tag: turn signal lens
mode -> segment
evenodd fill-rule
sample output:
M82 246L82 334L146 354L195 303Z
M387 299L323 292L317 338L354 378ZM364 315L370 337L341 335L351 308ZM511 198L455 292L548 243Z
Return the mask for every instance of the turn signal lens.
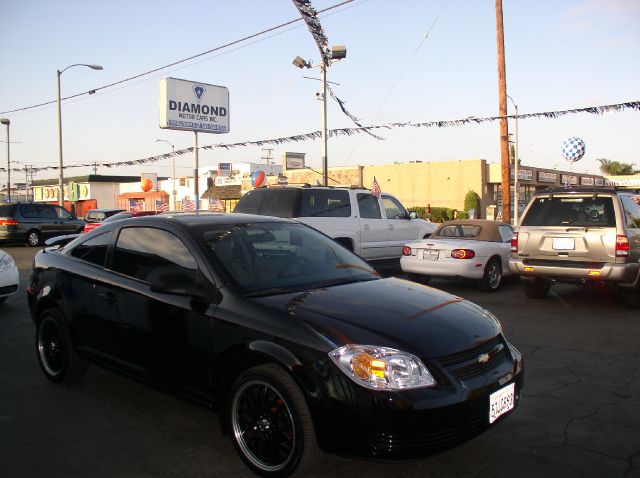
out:
M624 235L616 235L615 256L618 257L628 257L630 250L630 246L628 238Z
M410 256L412 252L412 251L411 247L407 246L403 246L402 251L402 255L405 256Z
M588 272L588 275L591 276L600 276L600 271L598 271L592 270Z
M525 272L533 272L534 270L535 269L531 266L525 266L524 269Z
M515 231L511 240L511 253L516 254L517 254L518 248L518 233L516 232Z
M451 257L455 259L471 259L475 257L475 253L473 250L467 249L453 249L451 252Z

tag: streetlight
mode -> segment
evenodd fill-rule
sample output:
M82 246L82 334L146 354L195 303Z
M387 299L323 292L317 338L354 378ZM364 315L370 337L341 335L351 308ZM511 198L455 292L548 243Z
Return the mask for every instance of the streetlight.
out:
M331 58L329 62L322 60L319 65L314 65L298 56L293 60L293 64L299 68L310 68L319 66L321 70L321 80L322 88L321 92L322 100L322 142L323 146L322 155L323 181L324 186L328 186L327 141L327 119L326 96L326 68L334 61L338 61L346 57L346 47L343 45L337 45L332 47Z
M518 107L514 100L508 94L506 98L510 99L515 109L515 154L514 165L515 169L514 174L515 175L514 182L514 225L518 227L519 213L519 180L518 173L519 169L518 158Z
M57 80L57 103L58 125L59 160L59 204L64 207L64 190L63 183L64 179L63 172L63 154L62 131L61 108L61 97L60 78L63 72L75 66L85 66L94 70L103 70L103 66L88 64L73 64L61 70L56 70Z
M9 133L10 127L10 120L7 118L0 118L0 124L6 125L6 140L7 162L7 202L11 202L11 193L10 172L10 131Z
M175 160L175 156L176 155L172 156L172 171L173 169L172 175L173 181L172 202L171 209L175 211L175 205L177 193L176 186L176 181ZM175 148L173 144L166 140L160 139L156 139L155 142L164 142L170 145L172 149L173 152L175 152Z

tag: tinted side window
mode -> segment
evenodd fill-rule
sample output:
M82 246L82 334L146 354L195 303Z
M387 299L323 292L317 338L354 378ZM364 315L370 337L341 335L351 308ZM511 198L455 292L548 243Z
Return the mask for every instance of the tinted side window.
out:
M498 231L501 237L502 241L506 243L511 241L513 237L513 229L509 226L498 226Z
M102 266L104 265L111 236L111 232L103 234L77 245L70 251L69 255L90 263Z
M0 205L0 217L13 217L15 210L15 205Z
M633 228L640 228L640 206L629 196L621 195L624 211L625 216L628 227Z
M38 210L38 206L35 204L21 204L20 207L20 212L23 217L28 218L35 218L39 217Z
M377 198L370 194L364 193L359 193L357 196L358 206L361 218L376 219L380 219L382 218L380 210L379 203Z
M299 189L273 189L265 191L264 198L260 212L261 215L265 215L285 218L296 217L299 210Z
M181 240L171 233L167 231L150 227L129 227L121 230L116 245L112 267L114 271L146 282L151 274L161 268L173 269L177 268L182 272L195 279L195 272L198 266L195 259Z
M55 210L54 209L54 214L59 218L67 220L71 219L73 217L70 212L63 208L59 206L54 206Z
M234 210L234 212L240 213L251 214L259 214L262 203L266 189L256 189L246 193L239 201Z
M348 191L344 190L312 189L303 189L300 212L300 217L351 217L351 205Z

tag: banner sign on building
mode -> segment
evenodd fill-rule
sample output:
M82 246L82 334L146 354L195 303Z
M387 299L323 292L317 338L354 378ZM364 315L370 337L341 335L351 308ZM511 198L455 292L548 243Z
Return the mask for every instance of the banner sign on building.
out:
M551 183L556 183L557 181L557 173L553 173L540 171L538 173L538 182Z
M561 174L561 182L563 185L568 184L573 185L577 185L578 183L578 176L565 174Z
M284 152L285 167L287 170L292 169L305 169L305 153Z
M230 129L229 116L229 95L228 88L220 86L172 78L167 78L160 81L160 128L169 129L211 133L228 133Z
M581 177L580 180L580 184L586 186L594 186L595 182L594 178L590 177Z
M217 176L214 180L215 187L216 186L235 186L242 185L242 178L229 177L221 176Z
M218 163L218 176L226 177L230 177L231 175L232 167L232 163Z
M604 178L596 178L595 181L595 186L603 186L605 185L605 181Z

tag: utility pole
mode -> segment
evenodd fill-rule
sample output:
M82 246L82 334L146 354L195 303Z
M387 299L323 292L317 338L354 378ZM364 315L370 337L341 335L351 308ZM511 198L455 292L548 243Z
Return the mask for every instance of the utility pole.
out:
M509 152L507 114L506 75L504 45L504 36L503 21L502 0L496 0L496 22L498 65L499 109L499 115L502 117L500 121L501 164L502 214L504 222L511 223L510 193L510 175Z
M262 148L263 156L262 155L260 159L265 160L266 164L270 165L271 164L273 148Z
M97 162L95 162L94 161L93 166L94 175L97 175Z

